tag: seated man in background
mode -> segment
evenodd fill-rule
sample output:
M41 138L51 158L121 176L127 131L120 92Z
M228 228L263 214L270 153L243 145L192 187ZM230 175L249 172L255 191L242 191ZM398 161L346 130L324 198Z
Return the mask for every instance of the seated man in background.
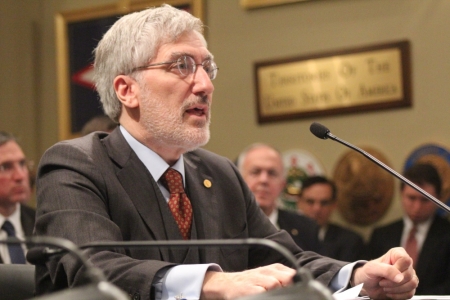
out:
M350 264L301 250L286 232L277 230L263 213L234 165L230 160L200 148L208 142L214 79L218 69L204 39L202 21L187 12L167 5L124 15L106 32L95 50L95 81L105 113L120 125L109 134L97 132L77 139L60 142L46 151L39 164L37 183L37 205L36 234L66 238L78 245L100 241L135 241L264 238L280 243L295 255L299 265L309 269L317 280L334 290L364 282L362 294L377 298L405 299L413 295L418 282L410 258L402 248L392 249L378 259L364 263ZM89 261L104 272L108 280L136 299L230 299L245 295L260 293L290 285L295 271L281 255L260 246L248 246L241 249L219 248L153 248L97 250L86 251ZM81 285L87 281L82 268L70 254L36 265L36 289L39 294Z
M254 195L259 206L264 213L277 228L285 230L289 233L297 244L304 250L318 252L320 245L318 239L318 227L316 223L307 217L277 207L280 202L280 196L286 185L285 175L285 170L281 154L278 150L268 145L262 144L253 144L245 149L239 156L238 161L238 168L244 180L247 184Z
M1 228L0 235L0 240L9 237L16 237L23 240L24 236L31 236L33 232L35 217L35 210L25 205L30 200L31 194L31 189L29 172L26 158L21 148L12 134L0 131L0 224ZM0 263L11 263L26 264L25 258L26 246L0 244Z
M385 250L394 247L403 246L413 259L414 266L420 279L420 284L417 290L417 294L424 295L450 295L450 222L435 214L437 208L436 204L408 185L401 183L401 202L404 213L403 218L388 225L375 229L372 234L368 248L369 257L376 257ZM406 170L404 176L412 182L433 196L439 199L441 192L441 179L436 169L430 164L416 164Z
M299 211L317 222L320 227L318 239L321 241L321 248L318 252L323 255L340 260L351 261L362 259L364 246L364 242L361 236L354 232L329 222L332 213L336 207L336 197L337 193L335 184L326 178L321 176L315 176L307 178L303 183L301 191L298 196L297 207Z

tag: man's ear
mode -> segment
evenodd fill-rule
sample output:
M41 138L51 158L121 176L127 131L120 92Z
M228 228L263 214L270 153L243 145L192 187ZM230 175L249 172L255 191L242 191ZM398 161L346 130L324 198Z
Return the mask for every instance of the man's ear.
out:
M125 75L118 75L114 80L113 84L115 92L118 98L124 106L130 108L134 108L139 106L138 93L139 95L139 86L135 79L129 76Z

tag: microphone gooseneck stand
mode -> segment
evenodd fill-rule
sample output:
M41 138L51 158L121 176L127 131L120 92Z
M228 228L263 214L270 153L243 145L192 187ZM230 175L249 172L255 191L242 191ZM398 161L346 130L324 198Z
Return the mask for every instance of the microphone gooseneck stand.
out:
M328 128L321 124L316 122L313 122L310 127L310 131L317 137L321 139L330 139L340 143L358 152L379 166L387 171L391 174L399 179L406 184L410 186L420 193L425 197L450 214L450 207L433 196L400 174L371 155L365 151L343 140L332 134Z
M60 249L73 255L82 263L85 268L86 275L90 283L79 287L67 289L31 299L29 300L76 300L80 299L87 300L128 300L129 298L124 292L114 285L106 281L106 279L102 271L92 265L92 264L75 244L68 240L54 237L37 236L35 237L27 237L24 241L10 237L4 240L0 240L0 244L26 244L29 246L48 246L55 247L59 250ZM36 252L36 249L43 249L41 248L32 248L28 251ZM58 251L50 250L54 253L62 253ZM32 259L35 254L32 253Z
M330 300L334 299L328 288L312 278L310 271L304 268L299 268L298 264L292 253L283 246L271 240L256 238L250 238L248 239L240 239L226 240L222 239L212 240L186 240L154 241L126 241L118 242L114 241L110 242L93 242L81 245L77 248L82 249L89 249L108 250L116 248L123 248L127 249L138 248L147 248L154 247L158 248L165 247L175 248L198 247L229 247L234 248L252 245L264 246L276 251L284 257L292 266L297 272L293 279L294 284L288 287L278 289L238 299L243 300L270 299ZM48 255L64 254L64 252L58 249L42 248L33 251L37 253L30 255L38 257ZM28 259L31 256L27 255Z

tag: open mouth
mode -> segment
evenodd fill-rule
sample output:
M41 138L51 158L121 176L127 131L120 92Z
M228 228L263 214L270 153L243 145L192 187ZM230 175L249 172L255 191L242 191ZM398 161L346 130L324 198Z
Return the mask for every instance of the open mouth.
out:
M190 114L198 116L202 116L206 115L206 113L207 109L205 107L197 106L190 109L187 109L186 112Z

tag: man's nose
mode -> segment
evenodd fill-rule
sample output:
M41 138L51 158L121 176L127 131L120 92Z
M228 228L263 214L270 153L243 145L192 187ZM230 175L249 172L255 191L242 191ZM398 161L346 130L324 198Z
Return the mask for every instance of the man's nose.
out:
M259 180L263 182L267 182L269 180L269 176L268 172L261 172L258 177L259 177Z
M214 86L208 74L205 70L201 65L199 65L196 70L194 74L194 80L193 93L197 95L200 94L208 95L212 94L214 90Z
M314 211L316 212L320 210L321 206L320 202L314 202L312 205L313 212Z

